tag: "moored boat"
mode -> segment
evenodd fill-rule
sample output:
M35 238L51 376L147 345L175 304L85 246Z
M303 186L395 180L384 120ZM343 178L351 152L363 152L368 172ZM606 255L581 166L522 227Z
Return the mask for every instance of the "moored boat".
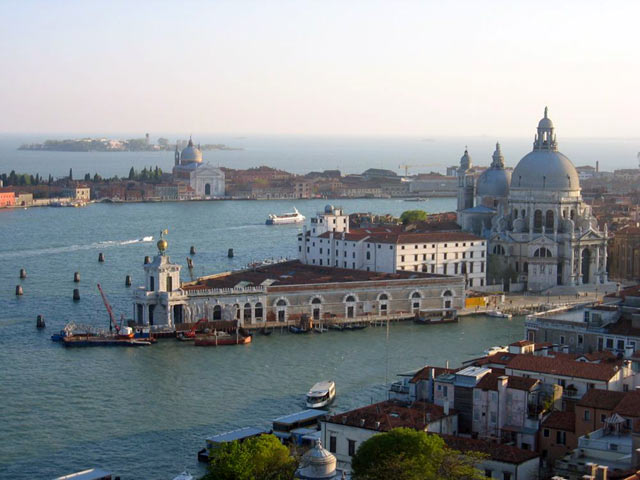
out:
M502 312L499 310L492 310L494 311L489 311L485 314L490 317L501 318L505 318L509 319L512 318L512 315L507 313Z
M211 334L196 335L194 341L194 346L215 346L234 345L251 343L252 339L252 336L244 336L237 333L233 334L229 334L225 332L215 332Z
M323 381L315 384L306 395L306 404L308 408L322 408L328 406L334 401L336 394L335 381Z
M88 336L84 337L80 336L64 337L62 342L65 347L82 347L105 346L118 346L131 347L148 346L155 342L155 339L149 338L150 339L121 338L117 336Z
M298 334L302 334L307 333L311 330L297 326L290 325L289 328L289 332L291 333Z
M266 222L267 225L292 224L304 222L306 219L305 215L300 214L296 208L294 208L294 212L286 213L280 215L274 214L270 214L267 219Z

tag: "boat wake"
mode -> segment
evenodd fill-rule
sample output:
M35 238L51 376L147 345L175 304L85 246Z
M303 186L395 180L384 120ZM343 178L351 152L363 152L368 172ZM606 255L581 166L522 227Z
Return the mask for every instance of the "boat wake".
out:
M0 252L0 258L27 257L42 255L47 255L67 253L78 251L124 246L141 243L148 243L153 241L153 236L146 236L141 238L121 241L104 241L91 243L91 244L54 247L40 249L22 250L14 250L7 252Z

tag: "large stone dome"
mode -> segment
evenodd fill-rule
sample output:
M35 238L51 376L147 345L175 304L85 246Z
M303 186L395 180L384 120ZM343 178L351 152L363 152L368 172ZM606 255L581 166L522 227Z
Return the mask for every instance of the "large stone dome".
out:
M193 143L191 137L188 144L182 151L180 157L181 164L198 163L202 163L202 154L201 150L195 147Z
M521 159L513 172L511 180L511 189L544 190L559 190L568 191L579 190L579 176L573 164L566 156L559 152L551 150L534 150Z
M478 179L477 186L477 195L482 196L503 197L508 195L511 178L511 171L501 169L489 168L482 173Z
M533 146L533 151L522 158L514 170L512 175L510 188L524 190L542 190L575 191L580 189L578 173L570 160L557 150L557 143L553 123L548 117L548 110L545 106L544 116L539 122Z

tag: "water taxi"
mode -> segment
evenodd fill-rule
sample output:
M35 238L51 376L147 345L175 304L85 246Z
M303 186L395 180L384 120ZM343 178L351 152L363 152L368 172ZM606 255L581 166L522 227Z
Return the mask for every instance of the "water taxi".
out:
M308 408L322 408L328 406L334 401L336 394L335 381L323 381L315 384L307 394L306 397L306 404Z
M303 222L307 219L304 215L300 214L298 210L294 207L294 211L289 213L285 213L280 215L272 214L269 215L266 221L266 225L294 224Z
M512 314L504 313L499 310L492 310L494 311L489 311L485 314L490 317L501 318L505 318L509 319L512 318Z

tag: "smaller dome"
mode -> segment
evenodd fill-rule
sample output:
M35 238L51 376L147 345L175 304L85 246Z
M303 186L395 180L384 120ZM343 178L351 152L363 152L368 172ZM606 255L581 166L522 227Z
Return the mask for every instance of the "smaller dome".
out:
M478 179L477 184L477 193L479 196L506 197L509 192L509 186L511 182L511 171L500 168L489 168L482 173Z
M333 205L328 204L328 205L325 206L324 211L325 213L329 214L333 213L334 208Z
M297 473L297 477L308 480L332 479L335 478L337 461L335 456L330 452L322 447L320 440L316 440L314 447L307 451L303 456L301 460L301 467Z

